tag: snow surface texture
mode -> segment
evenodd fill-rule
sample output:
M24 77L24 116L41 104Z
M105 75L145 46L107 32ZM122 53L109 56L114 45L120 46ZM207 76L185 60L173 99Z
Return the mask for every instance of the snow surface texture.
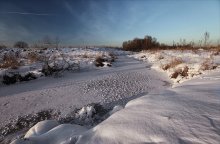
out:
M220 138L220 92L219 90L220 80L219 76L220 72L215 72L208 75L192 80L186 82L177 86L177 87L154 93L149 94L131 101L126 104L125 108L115 113L101 123L90 130L86 130L79 126L73 125L61 125L39 136L16 140L10 144L24 144L28 143L37 144L52 144L59 144L54 139L63 144L86 144L84 143L93 144L106 143L104 144L121 143L131 144L153 143L158 144L162 143L169 144L192 144L196 143L201 144L219 144ZM33 128L37 129L38 124Z
M129 100L146 94L151 91L156 91L163 88L164 83L162 80L162 76L158 76L158 73L147 69L145 64L127 57L122 56L119 61L115 65L115 67L95 71L83 72L68 74L62 78L55 79L53 78L42 79L31 81L27 83L17 84L8 86L0 87L1 95L0 101L1 105L0 104L1 113L5 117L0 117L1 124L20 115L35 113L41 110L50 109L56 109L60 110L66 114L71 111L75 108L79 108L90 103L100 103L105 104L106 107L112 107L117 104L126 104Z
M40 135L35 135L22 139L15 140L10 144L24 144L28 143L39 144L54 143L71 144L75 143L80 144L89 143L93 144L104 143L110 144L115 143L163 143L172 144L195 143L204 144L208 143L213 144L219 144L220 138L220 93L219 89L220 81L220 70L217 68L194 78L183 83L179 83L175 82L172 88L166 89L168 82L162 82L166 79L164 75L151 69L149 64L145 64L124 56L120 56L118 60L113 67L96 72L90 71L89 76L84 73L77 74L75 84L72 80L62 79L64 83L60 82L51 84L51 80L46 86L50 89L55 88L68 93L75 94L62 88L67 87L77 93L74 97L79 94L83 94L84 100L90 100L93 102L100 102L108 107L112 107L117 104L125 105L124 107L120 106L116 106L109 113L111 116L93 128L86 128L78 125L62 124L46 132L44 130L45 125L39 123L33 127L27 134L32 135L32 130L44 129L39 132ZM94 111L93 107L87 106L78 111L78 115L79 119L85 119L91 116ZM202 52L197 56L197 60L193 65L205 58L200 55L211 55L206 52ZM69 101L73 105L74 101L70 101L72 97L64 96L68 101L60 101L56 104L63 103L68 105ZM177 51L167 51L167 57L164 61L168 60L170 54L177 55ZM81 105L85 105L88 101L84 102L79 97L75 102L82 103ZM73 85L78 85L82 93L77 92ZM159 66L159 61L151 61L153 66ZM68 107L63 106L58 108L64 111L68 111ZM218 56L214 56L214 64L218 63ZM34 90L27 91L33 94ZM103 99L103 94L108 98ZM57 95L55 102L59 98ZM181 58L184 59L184 53ZM88 93L88 97L84 96ZM27 92L21 92L23 94ZM6 96L2 98L8 98ZM37 128L43 126L43 128ZM149 57L154 55L149 55Z
M141 60L147 61L151 63L153 68L159 71L165 71L174 83L181 83L190 79L195 78L200 75L220 68L220 56L219 52L213 51L208 51L201 49L197 50L166 50L148 51L144 51L130 56L135 58Z
M150 92L156 91L167 88L168 86L163 74L150 69L150 66L147 64L126 56L124 52L116 51L115 52L118 58L113 64L112 67L107 67L92 69L83 69L75 73L70 73L66 72L63 77L59 78L48 77L41 79L39 79L24 83L19 83L12 85L0 87L0 103L1 115L3 115L0 119L1 127L20 116L36 113L43 110L52 109L61 112L61 117L66 117L77 108L81 108L91 103L100 103L106 108L112 108L116 105L125 105L129 101L133 99L144 95ZM86 110L82 110L83 113L88 110L86 106ZM83 115L81 115L82 119L86 121ZM118 109L116 108L112 113Z

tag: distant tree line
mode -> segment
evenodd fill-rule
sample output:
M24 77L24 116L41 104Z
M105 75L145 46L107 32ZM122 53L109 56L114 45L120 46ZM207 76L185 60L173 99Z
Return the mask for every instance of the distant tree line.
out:
M36 42L33 45L29 46L30 45L26 42L21 40L22 41L19 41L15 42L13 46L16 48L30 48L28 47L37 48L59 48L60 46L60 41L59 37L52 37L47 36L43 37L43 39ZM0 44L0 48L6 48L7 46L3 44Z
M203 36L203 39L196 43L193 41L191 41L187 42L186 39L180 39L180 41L178 42L174 42L173 40L173 44L170 44L170 45L157 42L157 39L153 37L149 36L148 35L143 38L136 38L132 40L126 41L123 42L122 47L124 50L131 51L151 50L154 49L190 49L201 48L205 49L209 48L220 48L220 40L216 46L212 45L209 39L210 38L210 34L207 32L205 32Z
M131 51L151 50L152 49L186 49L205 48L203 49L210 48L220 48L220 38L218 41L216 46L211 44L209 32L205 32L202 39L197 42L191 41L186 42L186 39L181 39L177 42L173 41L173 44L167 44L159 43L156 38L148 35L143 38L136 38L132 40L124 41L122 47L124 50ZM72 45L68 46L61 45L61 41L59 37L58 36L54 37L48 36L49 35L45 36L40 40L30 45L26 42L21 40L22 41L19 41L15 42L13 46L17 48L56 48L67 47L71 48L75 47L84 48L103 47L108 48L118 48L120 47L115 47L103 45L97 46L76 46ZM10 47L0 42L0 49Z
M136 51L147 50L155 48L158 48L160 45L156 38L149 36L145 36L143 39L139 38L135 38L135 39L123 42L123 49L129 51Z

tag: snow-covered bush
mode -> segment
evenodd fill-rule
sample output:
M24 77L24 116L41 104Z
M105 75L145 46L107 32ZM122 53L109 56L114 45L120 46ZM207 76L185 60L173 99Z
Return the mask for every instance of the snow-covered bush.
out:
M97 56L95 59L95 65L98 67L103 67L104 66L103 62L107 61L101 56Z
M58 75L58 74L62 69L55 66L51 67L48 63L45 63L42 68L41 72L46 76L49 76L54 75L52 74Z
M110 60L103 55L98 55L97 57L96 55L95 62L95 66L98 67L102 67L106 66L111 67L112 66L111 62L112 62L116 59L110 58Z
M67 61L63 59L61 60L56 60L56 59L52 61L47 60L49 61L45 61L43 67L42 65L42 70L41 70L44 75L47 76L53 76L51 75L58 77L56 76L61 76L62 74L65 70L70 71L79 70L80 68L79 64L78 63L70 62Z
M183 77L187 77L188 75L188 70L189 70L188 66L184 66L186 67L176 69L170 76L170 77L175 79L179 76Z
M20 77L19 81L28 81L33 80L37 78L34 73L29 72L23 76Z
M26 74L22 75L18 73L8 73L4 75L3 74L3 79L2 83L8 85L13 84L17 82L28 81L33 80L37 78L34 73L29 72Z
M19 74L15 74L11 76L7 75L3 75L3 79L2 83L7 85L16 83L19 79L20 75Z
M3 75L7 72L5 77L6 83L11 84L19 81L23 81L23 78L18 78L17 76L13 76L12 74L8 75L7 73L10 72L18 73L23 76L29 73L33 72L39 76L52 76L59 77L63 75L65 70L66 71L74 72L87 67L87 68L92 69L94 68L94 64L99 67L110 67L117 57L115 56L122 53L120 50L116 51L113 51L109 49L101 48L81 49L83 48L48 48L44 49L28 48L6 48L4 49L0 49L0 81L2 83ZM24 80L27 81L30 79L24 76Z

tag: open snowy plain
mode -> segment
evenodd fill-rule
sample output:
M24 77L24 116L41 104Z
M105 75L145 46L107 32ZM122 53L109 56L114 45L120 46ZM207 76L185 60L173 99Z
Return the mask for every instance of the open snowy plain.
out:
M117 49L86 49L88 50L77 49L71 50L63 49L65 55L72 56L72 60L67 60L75 62L77 56L80 70L72 72L64 71L57 78L51 77L39 76L37 79L26 82L17 82L14 84L0 86L0 99L2 143L21 144L57 144L112 143L161 143L174 144L193 143L204 144L202 143L218 144L220 140L220 73L219 69L220 59L220 55L217 53L200 50L196 52L190 51L165 51L132 53L121 51ZM113 54L118 58L111 62L111 67L106 64L102 67L95 67L95 55L101 53L107 58ZM35 69L31 69L39 75L41 66L34 63ZM9 72L2 68L2 74ZM37 123L42 119L52 119ZM30 121L34 121L35 125L29 129L33 125ZM42 117L42 113L47 116ZM31 119L29 122L25 118ZM85 56L85 53L91 56Z

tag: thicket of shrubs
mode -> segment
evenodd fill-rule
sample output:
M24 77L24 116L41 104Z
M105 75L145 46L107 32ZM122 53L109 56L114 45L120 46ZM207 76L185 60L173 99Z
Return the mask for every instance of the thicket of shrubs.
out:
M80 66L79 63L71 63L66 60L62 54L61 53L62 60L60 61L56 61L56 59L50 60L48 59L50 58L44 58L44 64L43 64L41 72L46 76L51 76L60 77L64 71L73 71L80 70ZM58 62L62 62L61 64ZM49 65L52 64L54 65Z
M201 48L201 46L197 47L195 47L195 43L194 42L190 42L188 44L185 39L179 41L181 42L176 43L172 42L174 43L171 45L169 45L157 42L157 39L153 37L149 36L145 36L142 40L142 38L135 38L135 39L123 42L123 44L122 46L124 50L129 51L135 51L148 50L165 49L190 49Z
M150 36L146 36L142 39L138 38L136 38L133 40L131 40L123 42L123 49L125 50L132 51L136 51L147 50L159 47L160 46L159 42L157 42L156 38L154 38Z
M161 67L163 70L167 70L171 68L173 68L182 63L183 63L185 62L181 59L179 58L175 58L173 59L172 60L172 61L166 64L161 66Z

